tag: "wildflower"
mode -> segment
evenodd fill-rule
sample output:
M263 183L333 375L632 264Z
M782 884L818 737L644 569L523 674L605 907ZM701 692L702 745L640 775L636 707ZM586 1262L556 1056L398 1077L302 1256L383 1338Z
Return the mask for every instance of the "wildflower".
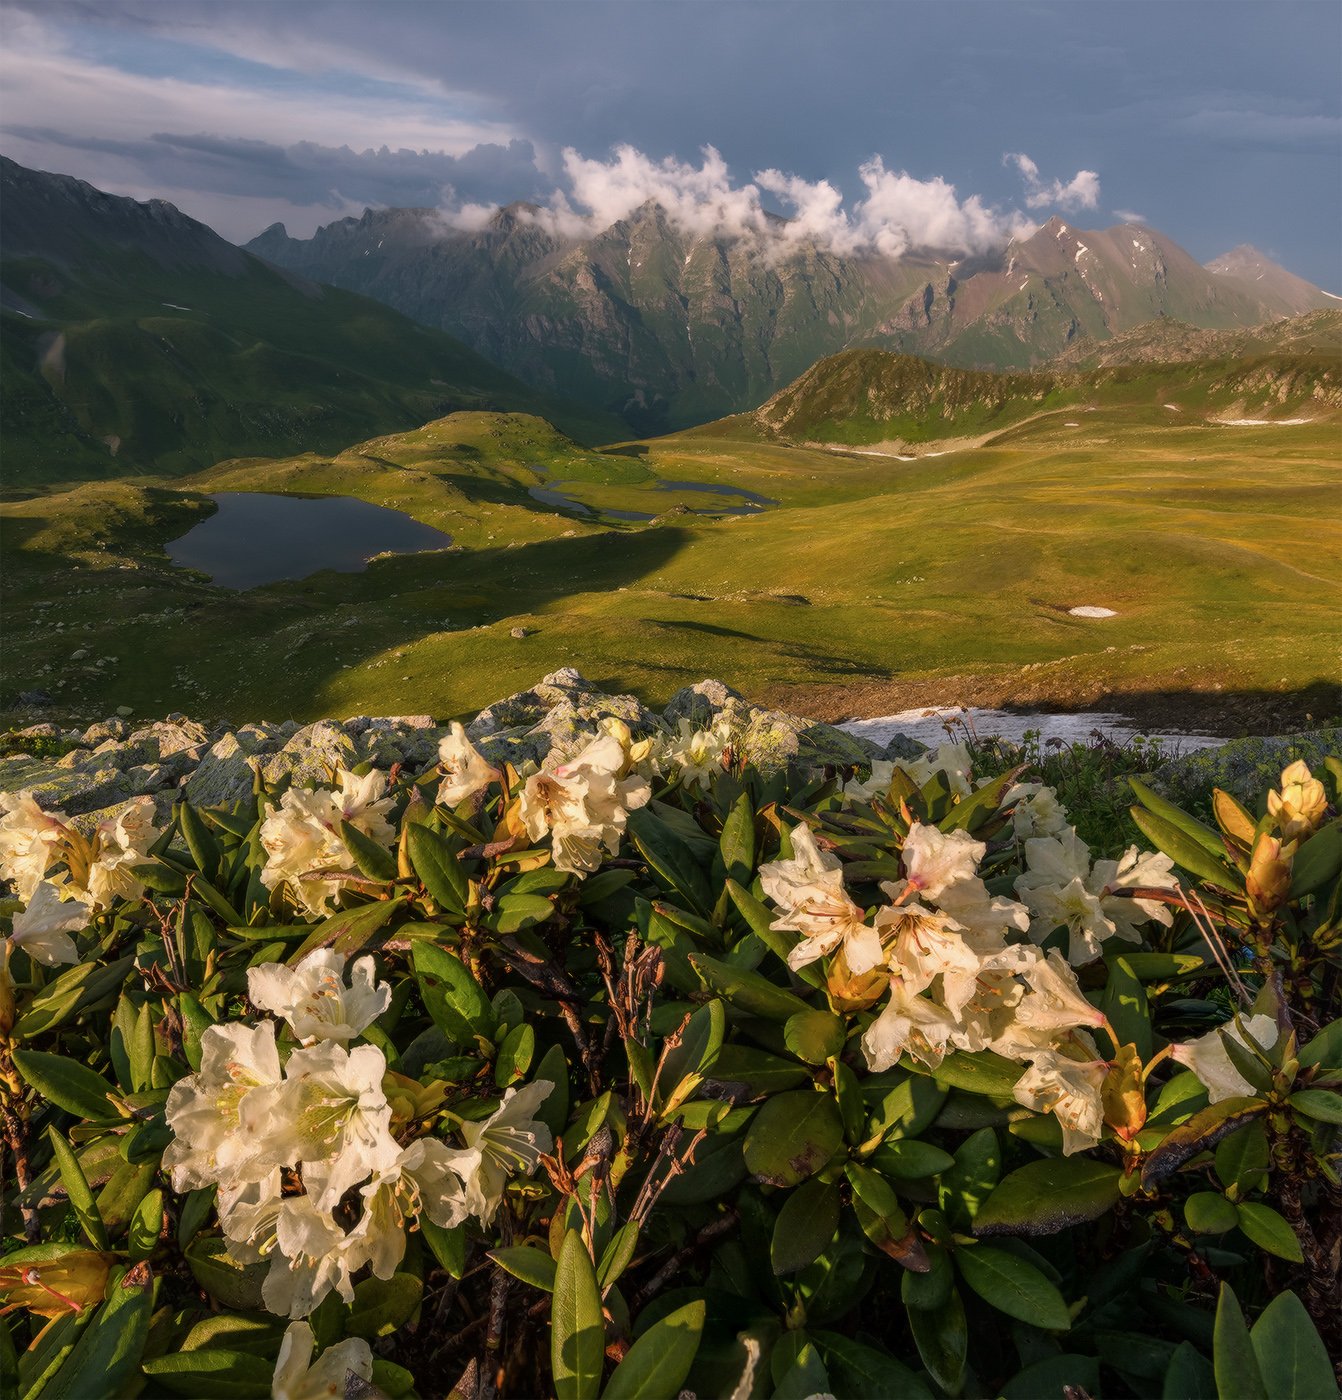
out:
M1278 1039L1278 1028L1274 1017L1262 1013L1243 1018L1238 1018L1201 1037L1171 1047L1171 1057L1192 1071L1208 1090L1209 1102L1216 1103L1231 1097L1254 1096L1259 1092L1238 1071L1231 1060L1223 1038L1231 1039L1240 1047L1251 1052L1253 1048L1269 1051Z
M350 970L350 986L344 985L345 956L329 949L320 949L306 956L296 968L280 964L265 964L248 970L248 996L255 1006L283 1017L298 1038L308 1044L315 1040L350 1041L363 1032L390 1005L391 991L389 983L374 983L374 960L367 956L356 961Z
M1322 783L1313 777L1307 765L1299 759L1281 772L1281 791L1269 791L1267 795L1267 813L1276 819L1282 842L1297 840L1310 834L1320 825L1327 810L1327 797Z
M437 794L437 802L455 808L463 802L474 798L494 783L501 781L501 772L491 765L475 747L461 724L454 721L449 728L449 734L440 741L439 754L444 777Z
M364 1264L362 1242L341 1227L329 1213L318 1206L310 1194L283 1199L275 1213L273 1242L267 1239L261 1251L271 1256L271 1266L262 1285L262 1298L270 1312L295 1318L307 1316L333 1290L348 1304L354 1296L351 1274Z
M77 891L71 891L73 897L67 901L62 899L62 885L44 879L33 890L24 909L14 916L8 945L20 947L36 961L49 966L78 963L80 954L69 934L86 928L91 916L90 902Z
M907 774L920 789L939 773L946 778L949 791L959 801L972 795L972 759L966 743L943 744L935 750L916 759L900 760L894 765Z
M392 1166L375 1174L361 1189L365 1212L351 1233L378 1278L391 1279L404 1255L406 1244L405 1221L423 1214L447 1230L461 1224L468 1214L463 1184L451 1165L460 1151L432 1138L420 1139L403 1150Z
M688 718L679 719L677 735L664 741L658 750L657 759L660 766L677 769L681 785L706 791L714 775L722 771L724 757L731 744L731 726L725 718L721 718L710 728L696 728Z
M908 887L919 892L924 898L934 901L947 887L960 880L973 878L986 849L984 843L975 840L963 829L945 833L930 824L915 822L904 842L902 856Z
M1014 1086L1013 1094L1017 1102L1038 1112L1051 1112L1057 1117L1062 1129L1064 1156L1095 1146L1099 1142L1103 1127L1102 1089L1108 1070L1107 1062L1099 1058L1093 1043L1079 1035L1075 1048L1043 1049L1030 1053L1030 1066Z
M174 1136L162 1158L177 1191L259 1180L274 1167L255 1129L264 1118L281 1076L273 1022L265 1022L253 1027L235 1023L208 1027L200 1037L201 1070L175 1083L168 1094L164 1116Z
M892 979L890 999L864 1034L861 1043L869 1068L878 1071L891 1068L906 1051L929 1068L935 1068L943 1059L956 1026L956 1017L945 1008L926 998L910 993L898 977Z
M401 1151L389 1133L391 1110L382 1087L386 1064L382 1050L367 1044L350 1051L329 1040L295 1051L286 1063L284 1087L276 1096L265 1130L273 1142L273 1160L283 1165L302 1164L305 1184L315 1193L317 1208L327 1211L353 1186L392 1166Z
M548 1080L537 1080L521 1089L508 1088L498 1109L484 1121L461 1125L467 1147L454 1151L450 1164L463 1183L466 1212L488 1225L500 1205L509 1175L532 1172L543 1154L549 1152L553 1144L549 1128L531 1116L538 1105L552 1092L554 1085Z
M1012 814L1013 831L1017 840L1022 841L1034 837L1060 837L1069 827L1068 815L1053 789L1043 784L1017 783L1004 795L1004 805L1015 804Z
M350 1338L329 1347L310 1365L315 1340L311 1327L304 1321L291 1322L282 1340L272 1381L272 1400L327 1400L347 1394L348 1378L351 1374L368 1384L372 1376L372 1353L368 1342L360 1338Z
M802 824L791 832L794 858L766 864L759 869L764 893L783 911L771 928L802 933L802 939L788 953L788 965L796 970L843 946L850 972L860 975L878 966L884 958L880 935L865 923L864 912L847 896L838 859L818 848L810 828Z
M893 761L873 760L869 777L865 780L851 779L845 783L842 792L844 797L853 802L869 802L873 796L887 794L897 766Z
M154 820L155 806L153 797L141 796L124 804L97 825L91 842L93 854L84 882L95 906L100 909L108 909L115 898L137 899L144 893L144 883L134 873L134 868L149 862L149 847L162 835Z
M926 991L941 977L939 1000L957 1018L974 993L980 964L979 956L970 948L953 920L916 904L880 909L875 920L876 927L885 938L893 937L889 958L892 968L909 994Z
M1018 1021L1031 1029L1059 1032L1068 1031L1080 1026L1098 1027L1106 1024L1105 1014L1087 1000L1082 992L1072 967L1055 950L1043 955L1035 948L1020 948L1017 972L1029 989L1018 1008Z
M9 807L0 818L0 875L12 882L17 897L27 902L53 864L59 860L69 831L64 814L44 812L29 791L15 797L6 799Z

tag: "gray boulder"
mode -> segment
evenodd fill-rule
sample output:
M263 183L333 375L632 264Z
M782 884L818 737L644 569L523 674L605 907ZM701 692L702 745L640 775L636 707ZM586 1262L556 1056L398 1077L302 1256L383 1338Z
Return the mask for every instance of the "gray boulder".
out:
M354 742L337 721L322 720L299 728L287 740L279 751L263 761L262 772L267 782L273 784L286 777L292 787L311 788L329 785L334 770L352 768L361 760Z
M1215 748L1196 751L1164 763L1151 776L1152 788L1180 806L1205 801L1213 787L1219 787L1253 810L1267 789L1278 785L1282 769L1297 760L1303 760L1317 775L1326 756L1342 757L1342 728L1332 728L1283 736L1241 738Z

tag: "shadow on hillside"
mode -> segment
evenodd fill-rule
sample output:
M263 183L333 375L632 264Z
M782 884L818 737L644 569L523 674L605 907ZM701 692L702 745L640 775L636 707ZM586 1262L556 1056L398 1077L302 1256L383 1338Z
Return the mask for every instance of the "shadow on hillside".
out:
M1239 690L1196 691L1161 689L1127 692L1104 692L1083 708L1124 714L1141 726L1160 731L1200 731L1230 737L1254 734L1282 734L1342 725L1342 683L1319 678L1293 691Z

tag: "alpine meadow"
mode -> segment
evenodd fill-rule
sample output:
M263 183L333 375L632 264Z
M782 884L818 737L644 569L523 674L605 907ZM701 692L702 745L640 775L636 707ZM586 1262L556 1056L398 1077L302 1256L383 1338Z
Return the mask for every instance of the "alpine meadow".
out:
M919 0L647 0L0 1L0 1395L53 1400L1331 1400L1342 1381L1342 193L1342 10L1317 3Z

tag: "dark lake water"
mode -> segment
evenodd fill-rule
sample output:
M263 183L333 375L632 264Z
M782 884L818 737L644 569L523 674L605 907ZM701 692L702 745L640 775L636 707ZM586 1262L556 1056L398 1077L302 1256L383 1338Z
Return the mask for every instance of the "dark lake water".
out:
M728 485L683 481L660 480L653 489L665 491L684 491L705 493L717 496L738 498L743 504L714 506L703 510L695 510L690 513L712 516L754 514L767 506L777 504L776 500L745 489ZM605 508L597 512L556 488L567 483L559 482L549 486L534 486L529 488L530 497L543 503L584 515L600 514L609 518L632 521L648 521L656 518L655 513ZM543 475L542 468L534 468Z
M446 548L452 537L401 512L348 497L311 497L258 493L225 492L212 495L219 510L165 547L173 563L204 572L219 586L242 590L277 581L303 578L324 569L342 572L361 572L373 556L386 552L408 554Z

